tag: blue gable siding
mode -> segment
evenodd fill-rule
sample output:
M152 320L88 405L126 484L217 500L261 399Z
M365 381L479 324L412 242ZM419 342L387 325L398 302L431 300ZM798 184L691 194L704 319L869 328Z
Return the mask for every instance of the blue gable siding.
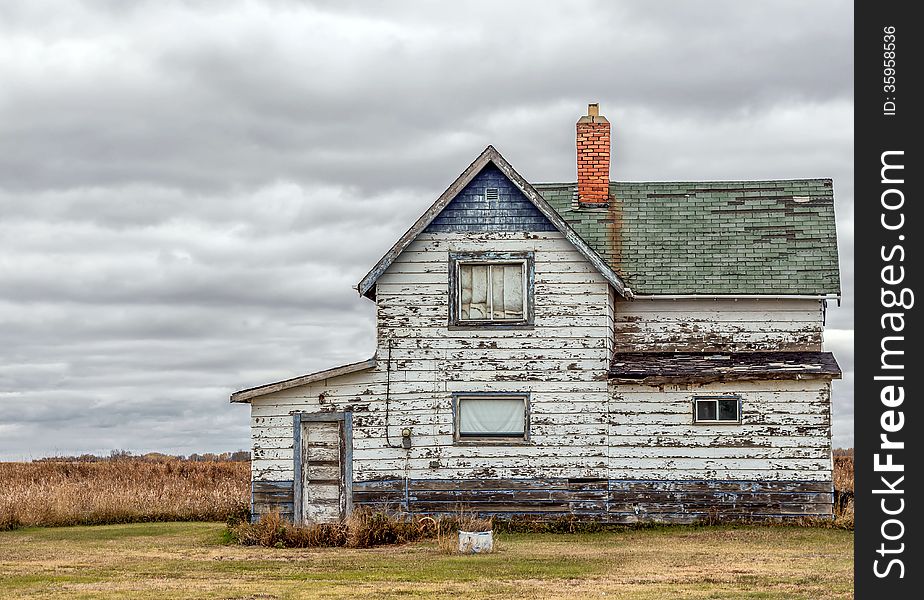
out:
M489 163L443 210L424 231L427 232L494 231L556 231L555 227L495 165ZM498 188L498 200L486 201L485 196L485 188Z

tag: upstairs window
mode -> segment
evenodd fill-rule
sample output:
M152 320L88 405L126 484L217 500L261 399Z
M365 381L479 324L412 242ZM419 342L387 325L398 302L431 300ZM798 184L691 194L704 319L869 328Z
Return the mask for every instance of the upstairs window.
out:
M524 293L525 275L525 261L513 263L459 263L460 296L459 313L461 321L523 321L525 312L525 297Z
M698 424L735 424L741 422L740 414L741 400L739 396L729 395L725 396L700 396L694 398L694 422Z
M495 326L528 325L532 323L532 305L533 259L531 253L483 253L479 254L451 254L451 292L450 325L463 326Z

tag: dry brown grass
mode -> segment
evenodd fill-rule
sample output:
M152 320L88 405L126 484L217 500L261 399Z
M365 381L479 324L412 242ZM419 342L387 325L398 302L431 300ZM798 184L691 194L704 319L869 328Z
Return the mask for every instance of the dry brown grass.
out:
M854 453L852 449L834 449L834 470L833 475L835 491L835 523L846 528L853 528L854 522Z
M192 462L173 459L153 460L125 459L99 462L58 462L0 463L0 530L28 526L53 526L161 521L226 521L229 517L246 515L249 505L250 462Z
M854 460L853 449L848 450L837 449L834 453L834 481L835 489L842 492L854 492Z
M317 524L297 526L287 522L276 512L265 513L258 521L252 524L244 522L229 526L230 538L243 545L250 545L281 548L306 548L329 547L366 548L378 546L400 544L427 539L436 539L438 548L447 555L458 551L458 530L473 531L489 531L492 527L492 520L477 517L465 512L439 517L411 515L397 511L374 511L367 508L359 508L342 523Z

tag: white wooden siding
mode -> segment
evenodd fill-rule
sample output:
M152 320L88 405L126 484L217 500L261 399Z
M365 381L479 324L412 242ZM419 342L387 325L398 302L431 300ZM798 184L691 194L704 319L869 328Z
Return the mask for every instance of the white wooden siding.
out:
M830 481L832 465L830 436L830 383L825 380L743 382L662 386L612 385L609 426L610 479L738 479ZM693 423L692 399L694 395L735 394L742 396L742 424L698 425Z
M377 367L252 399L253 477L265 481L293 481L292 413L351 409L353 413L353 474L356 481L390 478L434 479L563 477L576 478L708 480L717 479L831 480L829 383L823 380L762 382L697 388L608 385L606 376L612 350L770 350L820 350L821 308L819 301L791 300L623 300L613 295L605 279L558 233L423 234L404 251L378 280L376 292L378 338ZM448 252L535 252L535 327L531 329L448 329ZM452 392L530 392L530 445L457 445L453 443ZM740 393L744 398L743 425L692 425L692 396L695 391ZM392 445L399 446L401 428L411 427L413 448L387 447L385 387L389 387L388 426ZM387 374L389 339L391 343L391 371Z
M377 282L378 363L376 369L261 397L252 401L253 473L257 479L281 481L292 480L291 411L339 410L351 405L354 411L354 479L358 481L388 477L435 478L490 477L607 477L607 374L613 325L609 284L560 233L494 233L466 234L450 233L422 234L397 259ZM451 330L447 327L449 302L448 269L450 251L535 252L535 325L534 329ZM452 392L530 392L530 445L461 446L453 444ZM388 340L392 338L389 413L391 443L399 446L401 428L412 427L412 451L386 447L384 402Z

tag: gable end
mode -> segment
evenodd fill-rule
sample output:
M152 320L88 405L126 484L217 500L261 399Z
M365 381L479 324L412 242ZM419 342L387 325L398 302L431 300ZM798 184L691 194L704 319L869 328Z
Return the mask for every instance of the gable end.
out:
M488 146L479 156L392 247L355 287L362 296L374 298L376 281L408 245L412 243L475 178L489 165L495 167L548 221L558 231L592 264L618 293L625 297L632 297L632 292L625 284L621 278L591 246L574 231L570 226L548 203L500 154L493 146Z
M494 164L490 163L463 188L459 193L424 230L425 233L483 231L534 231L549 232L556 231L555 227Z

